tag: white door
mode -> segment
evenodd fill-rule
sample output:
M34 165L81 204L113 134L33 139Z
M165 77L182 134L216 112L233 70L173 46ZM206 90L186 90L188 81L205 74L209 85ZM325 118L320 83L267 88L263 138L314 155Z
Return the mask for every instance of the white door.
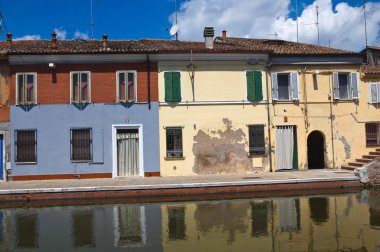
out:
M118 129L117 132L117 175L122 177L129 176L135 176L139 175L139 134L138 129Z
M276 141L275 152L276 170L291 170L293 167L293 162L294 140L294 133L293 135L294 130L293 126L278 126L276 129Z

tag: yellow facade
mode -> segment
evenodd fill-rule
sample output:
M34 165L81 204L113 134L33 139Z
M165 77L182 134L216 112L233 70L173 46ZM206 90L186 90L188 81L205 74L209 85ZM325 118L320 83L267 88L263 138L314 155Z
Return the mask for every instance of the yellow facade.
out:
M359 72L359 65L276 65L267 68L262 64L251 65L244 61L226 61L194 62L194 70L187 61L181 62L159 62L159 94L160 106L159 111L161 176L170 176L219 173L241 173L261 171L270 171L269 140L271 144L272 170L276 171L276 136L276 126L296 126L297 142L297 169L308 169L308 157L307 138L312 131L320 131L324 140L324 167L329 168L336 168L367 153L376 147L367 147L365 137L365 122L380 121L380 107L369 103L369 94L368 83L359 76L359 100L335 100L333 93L333 72ZM294 72L298 73L299 91L299 99L295 101L273 101L271 76L273 72L285 73ZM166 159L166 127L182 127L183 159ZM179 71L181 75L181 103L165 103L165 88L164 75L165 71ZM247 101L246 70L255 70L262 71L263 101L256 103ZM249 142L248 125L263 124L266 147L265 155L257 156L249 156ZM268 108L269 107L270 120L268 128ZM266 104L269 95L269 105Z

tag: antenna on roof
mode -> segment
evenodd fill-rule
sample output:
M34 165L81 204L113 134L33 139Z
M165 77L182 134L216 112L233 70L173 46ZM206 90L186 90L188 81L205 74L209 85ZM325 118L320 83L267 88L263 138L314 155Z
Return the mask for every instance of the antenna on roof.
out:
M1 33L5 32L3 31L8 32L7 27L6 27L4 18L0 9L0 33Z
M278 33L276 32L272 34L267 34L270 36L274 36L277 41L278 37Z
M176 37L176 41L178 41L178 34L179 28L177 16L177 2L178 1L174 0L174 4L175 18L175 24L171 27L170 31L170 35Z
M94 26L93 11L93 0L90 0L90 7L91 23L91 38L93 41L94 37Z
M367 1L365 0L363 0L363 8L362 6L364 18L365 30L365 37L366 47L368 46L367 35L367 22L366 11L366 7Z
M314 23L308 23L303 25L316 25L317 31L317 37L318 45L320 45L320 39L319 24L319 7L320 6L316 5L316 22Z
M295 5L296 3L296 24L297 38L297 42L299 42L299 30L298 15L298 0L296 0Z

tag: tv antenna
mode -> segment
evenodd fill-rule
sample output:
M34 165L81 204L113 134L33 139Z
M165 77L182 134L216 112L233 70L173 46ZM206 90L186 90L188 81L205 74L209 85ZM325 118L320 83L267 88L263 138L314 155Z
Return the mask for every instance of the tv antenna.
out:
M295 9L296 13L296 28L297 38L297 42L299 42L299 30L298 15L298 0L296 0L295 4L296 10Z
M320 6L316 5L316 21L315 23L311 23L305 24L303 25L316 25L317 31L317 37L318 45L320 45L320 38L319 23L319 7Z
M278 37L278 34L279 33L275 32L272 34L267 34L270 36L274 36L277 41Z
M4 18L0 9L0 33L1 33L5 32L3 31L8 32L5 22Z
M367 33L367 22L366 11L366 7L367 1L365 0L363 0L363 6L362 6L364 18L365 32L365 39L366 47L368 46Z
M171 27L170 31L170 35L173 36L175 36L177 42L178 40L178 33L179 29L177 13L177 2L178 1L174 0L174 4L175 18L175 24Z
M94 37L94 25L93 10L93 0L90 0L90 7L91 23L91 38L93 41Z

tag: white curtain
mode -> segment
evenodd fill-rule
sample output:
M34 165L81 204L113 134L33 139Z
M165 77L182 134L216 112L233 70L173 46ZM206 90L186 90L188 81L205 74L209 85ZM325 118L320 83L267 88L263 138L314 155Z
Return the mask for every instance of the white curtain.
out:
M118 247L127 247L141 244L143 241L143 233L141 221L142 216L141 215L141 207L133 205L124 205L122 206L118 206L118 216L119 220L118 227L119 235L117 243Z
M278 200L278 206L279 222L281 230L281 232L292 232L297 231L298 227L297 218L297 212L295 199L287 198L283 198Z
M132 176L139 175L139 144L138 133L117 133L118 163L118 176Z
M276 132L276 142L275 151L276 170L287 169L292 169L293 157L294 140L293 131L293 126L283 126L281 127L277 127Z

